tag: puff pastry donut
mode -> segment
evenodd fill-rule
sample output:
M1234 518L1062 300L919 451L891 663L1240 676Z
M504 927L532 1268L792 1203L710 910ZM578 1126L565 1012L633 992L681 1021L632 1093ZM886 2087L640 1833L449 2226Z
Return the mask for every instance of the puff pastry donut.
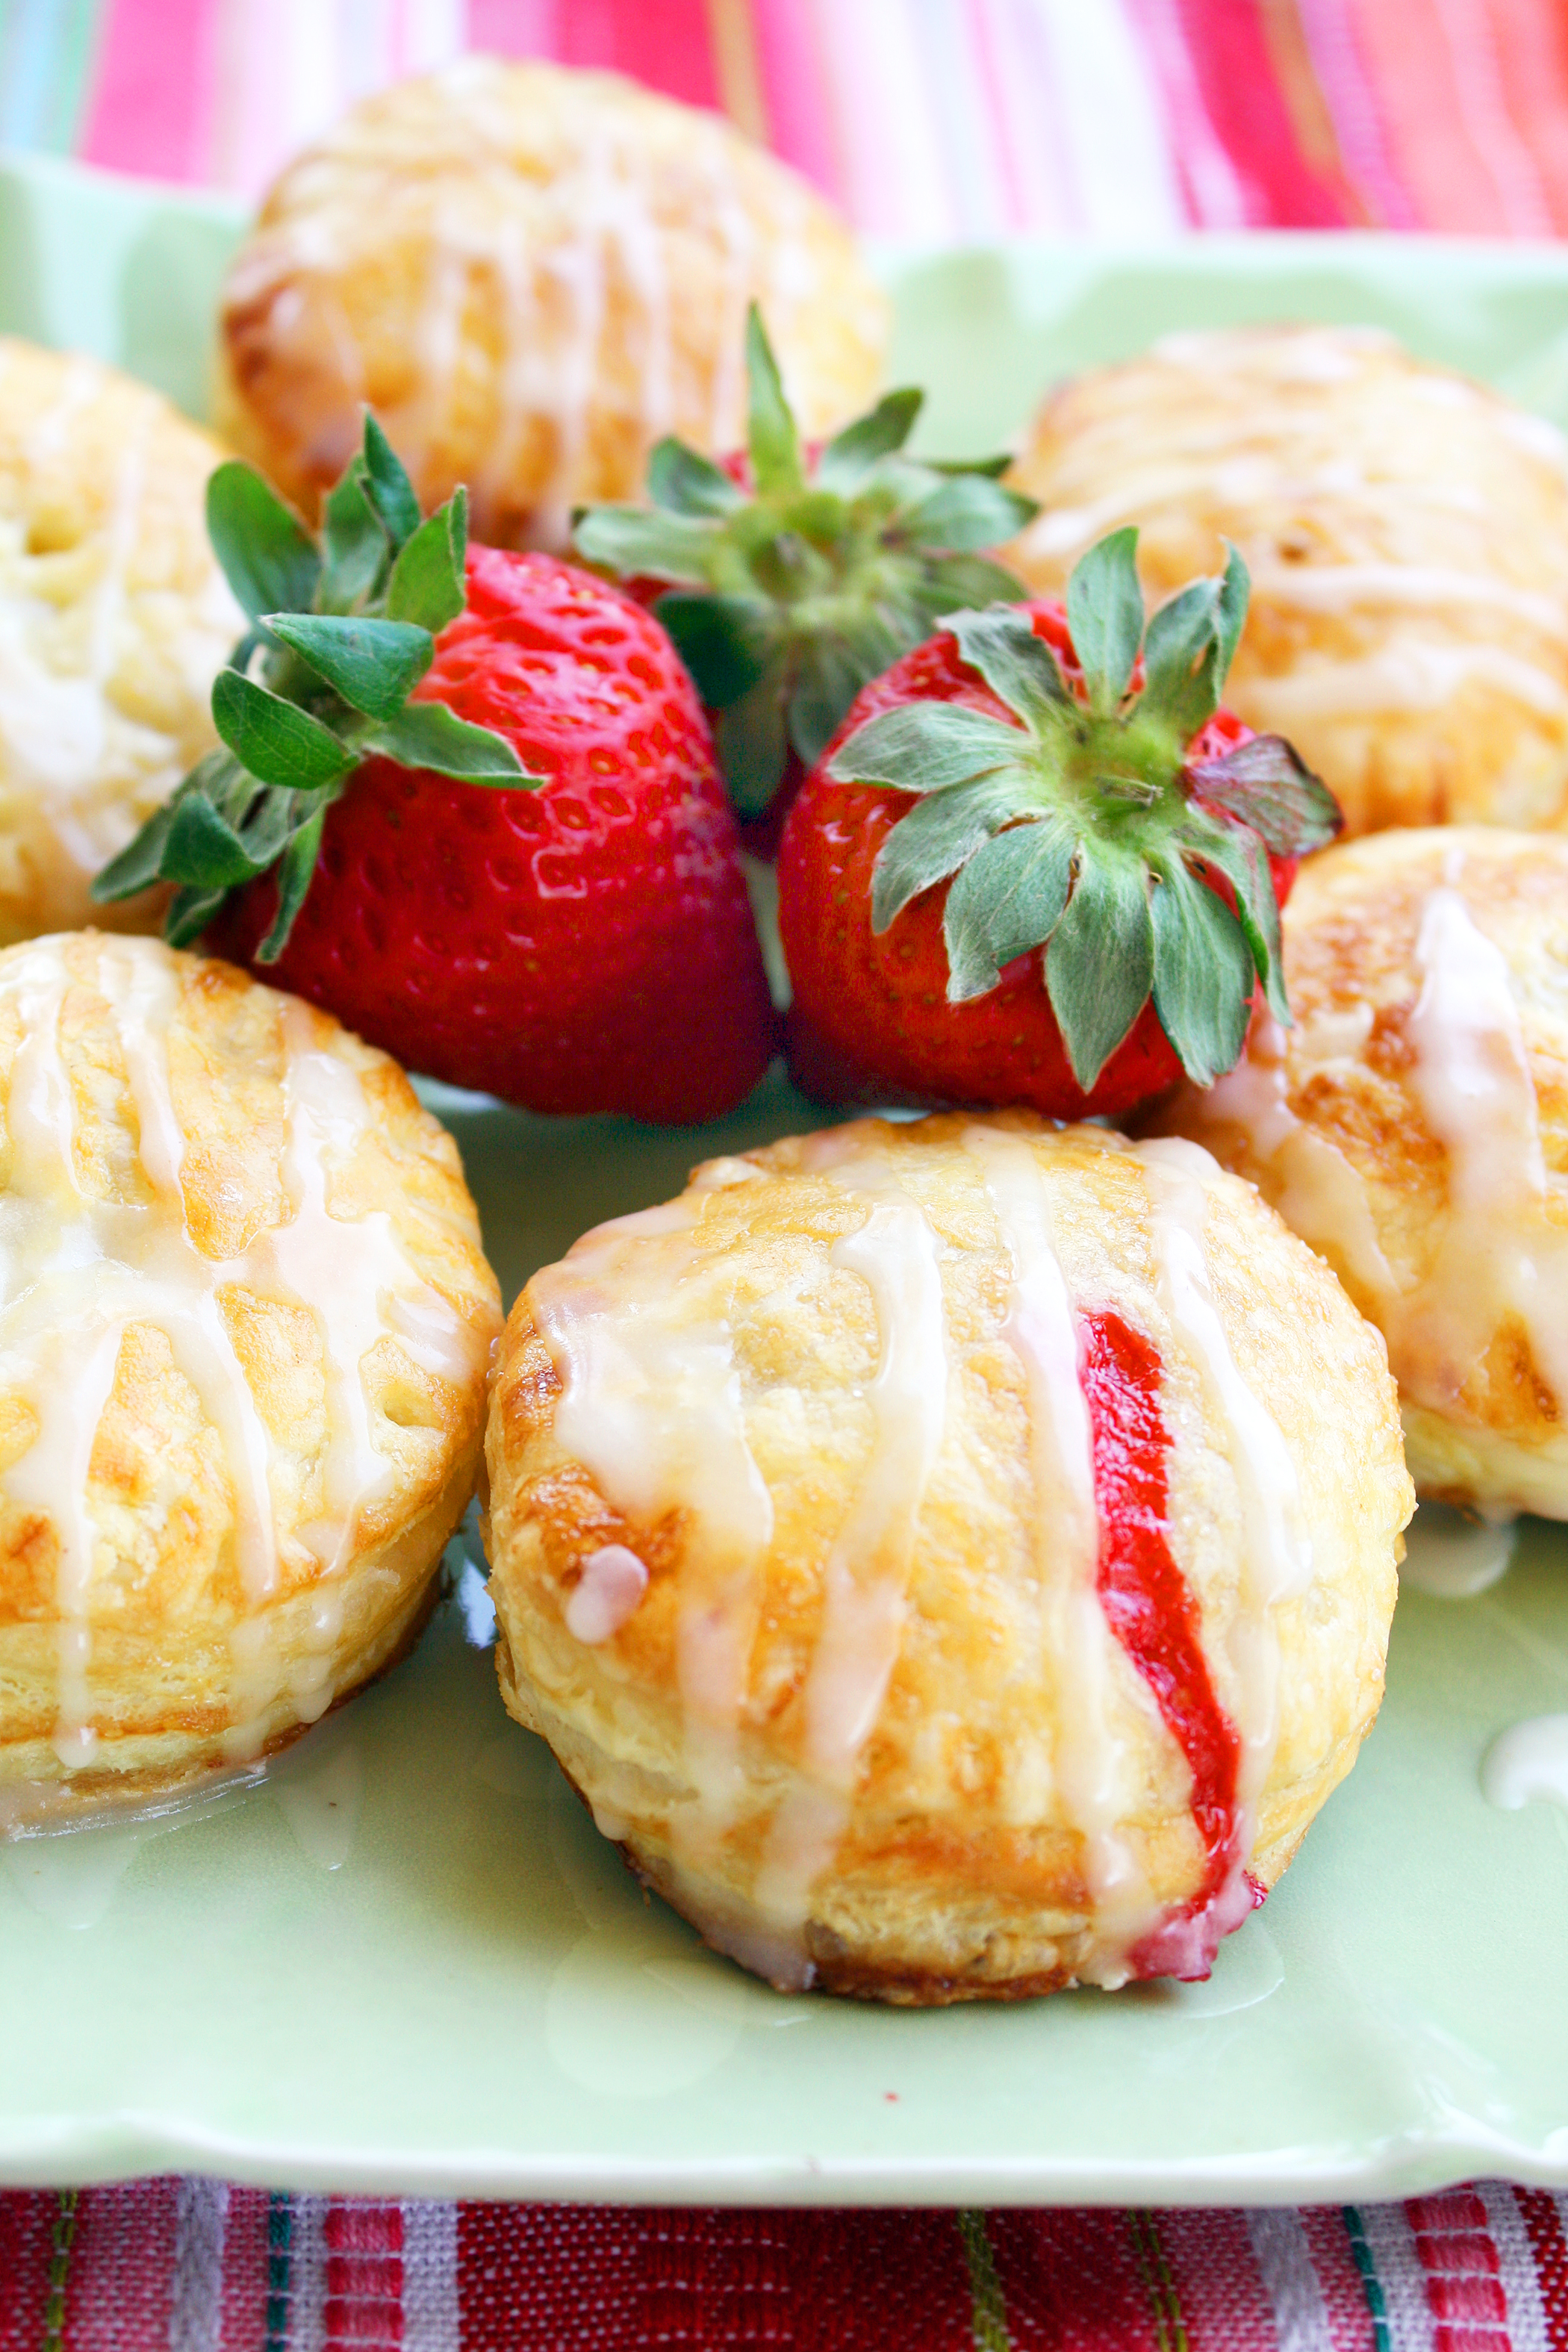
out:
M216 961L173 952L157 940L81 933L39 940L0 954L0 1098L5 1115L0 1318L0 1827L109 1796L144 1797L273 1749L395 1658L422 1620L441 1551L474 1486L498 1298L451 1140L419 1107L399 1068L320 1013Z
M608 75L472 57L364 100L282 174L231 268L223 304L219 418L238 446L308 511L358 446L362 401L375 407L427 509L467 482L477 536L493 544L563 544L574 502L637 495L647 448L670 431L718 454L743 440L743 324L748 302L760 300L803 432L819 436L863 408L879 377L888 312L844 226L801 179L722 121Z
M217 742L210 714L210 687L246 624L213 557L205 529L205 482L225 452L150 389L98 362L0 338L0 945L95 919L115 928L154 929L161 904L145 897L97 915L88 894L92 875L130 840L193 763Z
M1247 1187L1185 1142L1137 1147L1094 1127L1056 1131L1019 1112L900 1124L873 1119L704 1166L679 1202L597 1229L527 1286L506 1328L487 1440L499 1675L510 1711L546 1738L607 1834L710 1942L776 1982L922 2004L1206 1970L1216 1945L1286 1866L1315 1811L1351 1764L1380 1699L1399 1535L1413 1505L1382 1345L1331 1276Z
M1158 597L1220 564L1222 536L1238 545L1253 574L1249 616L1225 698L1253 728L1286 734L1342 801L1350 834L1447 821L1543 828L1568 824L1568 473L1557 429L1462 376L1422 362L1378 331L1282 325L1170 336L1141 358L1079 377L1047 400L1014 477L1046 509L1009 552L1034 587L1057 592L1088 543L1116 524L1137 523L1144 583Z
M1357 1305L1383 1328L1400 1391L1411 1468L1422 1495L1497 1514L1523 1510L1568 1518L1568 841L1479 827L1400 832L1332 848L1303 865L1283 918L1285 971L1296 1026L1258 1025L1241 1065L1206 1094L1184 1087L1162 1118L1257 1182L1288 1222L1331 1262Z

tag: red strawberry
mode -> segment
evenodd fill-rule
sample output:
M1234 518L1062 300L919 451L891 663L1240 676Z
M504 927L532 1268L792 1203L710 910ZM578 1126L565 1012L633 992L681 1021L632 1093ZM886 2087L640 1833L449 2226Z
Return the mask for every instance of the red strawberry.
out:
M1332 837L1342 820L1331 797L1279 738L1256 737L1216 701L1246 614L1247 573L1234 550L1223 579L1194 583L1145 624L1130 530L1093 548L1074 572L1066 601L952 614L948 628L865 689L789 814L778 858L780 929L793 983L791 1066L804 1087L826 1099L1028 1104L1050 1117L1122 1114L1187 1074L1207 1085L1238 1058L1258 984L1286 1023L1277 914L1300 855Z
M1033 503L994 479L1005 459L942 467L902 454L922 401L919 391L897 391L826 445L802 446L756 308L748 320L749 448L718 465L670 438L652 451L647 482L652 507L593 507L578 523L574 542L584 558L616 573L669 628L711 714L721 768L749 848L771 857L788 803L860 688L926 636L941 614L956 604L1023 594L1019 582L980 552L1013 536L1035 512Z
M580 569L542 555L463 549L461 503L420 526L368 424L357 495L382 544L327 524L325 566L289 517L300 577L282 579L277 508L268 520L274 560L249 601L268 651L263 684L232 669L215 690L215 717L230 751L205 763L100 885L115 896L149 872L182 883L167 928L177 940L205 930L216 951L256 964L424 1073L547 1111L611 1110L677 1123L715 1117L744 1097L768 1064L775 1028L729 814L698 698L667 634L638 604ZM259 483L240 467L243 487L217 477L214 537L232 578L255 562ZM281 584L315 613L272 610ZM368 583L344 613L353 560ZM321 776L308 782L300 764L314 751Z

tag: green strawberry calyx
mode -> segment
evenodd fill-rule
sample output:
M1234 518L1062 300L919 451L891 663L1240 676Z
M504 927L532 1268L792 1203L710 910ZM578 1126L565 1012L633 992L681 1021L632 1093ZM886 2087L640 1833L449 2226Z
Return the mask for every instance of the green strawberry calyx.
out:
M756 305L747 326L749 492L710 460L671 436L651 451L647 485L651 506L591 506L576 520L574 546L582 558L623 578L669 582L654 606L716 720L716 748L732 803L743 820L763 815L784 781L792 751L807 770L815 766L860 688L931 635L940 615L956 604L1021 598L1022 583L980 551L1010 539L1038 511L1034 502L997 480L1006 457L948 464L913 459L904 450L924 397L917 389L895 390L814 455L804 449Z
M1281 969L1279 908L1268 855L1294 858L1332 839L1343 822L1337 802L1281 737L1258 735L1216 759L1188 764L1188 748L1212 718L1246 618L1249 576L1233 547L1222 576L1193 583L1147 619L1136 569L1137 530L1128 527L1102 540L1082 557L1067 585L1067 625L1084 683L1076 692L1026 612L1001 604L945 617L963 657L1014 716L1007 720L952 702L914 700L870 718L836 752L826 772L835 782L889 787L918 797L883 841L872 871L872 929L882 934L920 893L948 881L943 919L950 1003L964 1003L994 989L1009 961L1039 948L1047 992L1079 1087L1089 1092L1149 1001L1189 1077L1206 1087L1240 1058L1256 982L1280 1023L1290 1023Z
M468 499L464 488L425 519L405 471L368 409L361 448L327 497L318 540L249 466L234 460L216 467L208 483L205 520L216 555L250 625L214 683L211 709L221 745L205 756L91 885L96 901L122 899L160 882L175 885L163 929L173 946L191 943L216 917L229 893L276 869L278 912L256 958L269 964L282 953L315 870L326 814L356 768L372 755L492 788L533 789L547 780L525 773L510 744L433 701L408 701L434 658L436 635L464 610Z

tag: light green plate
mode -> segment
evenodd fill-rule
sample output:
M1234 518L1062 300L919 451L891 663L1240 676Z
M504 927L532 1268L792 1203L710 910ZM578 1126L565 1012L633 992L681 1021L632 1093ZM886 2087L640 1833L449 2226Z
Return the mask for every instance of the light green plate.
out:
M1491 1737L1516 1718L1568 1708L1568 1546L1533 1527L1507 1580L1479 1601L1401 1601L1384 1714L1363 1758L1270 1903L1223 1950L1210 1984L919 2014L773 1995L717 1958L626 1878L535 1741L507 1723L487 1652L465 1637L485 1603L471 1570L412 1661L298 1751L272 1782L180 1819L0 1847L0 2179L51 2184L185 2168L294 2188L660 2200L1253 2201L1406 2194L1480 2171L1568 2184L1568 1818L1543 1804L1502 1815L1482 1801L1477 1767ZM1568 396L1568 254L1551 249L1293 236L1194 242L1141 253L1027 247L939 259L885 256L900 315L896 370L932 386L933 444L973 448L1016 428L1048 377L1183 324L1300 314L1377 322L1552 409ZM234 228L232 215L54 165L0 173L0 324L112 356L199 407L213 289ZM461 1097L435 1097L458 1136L507 1291L596 1219L668 1196L694 1158L789 1130L805 1108L772 1081L742 1115L700 1134L529 1119Z

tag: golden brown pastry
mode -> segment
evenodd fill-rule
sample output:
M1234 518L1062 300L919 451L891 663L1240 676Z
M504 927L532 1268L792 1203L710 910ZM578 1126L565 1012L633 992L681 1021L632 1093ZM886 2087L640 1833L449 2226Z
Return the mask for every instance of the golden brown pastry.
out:
M743 441L743 327L748 302L760 300L802 432L817 436L860 411L877 383L888 311L841 222L800 178L725 123L609 75L473 57L364 100L281 175L231 268L223 303L219 417L237 446L309 512L359 445L361 403L375 408L427 509L467 481L476 537L500 545L563 543L574 502L636 495L648 447L668 432L719 454Z
M1239 546L1253 576L1249 615L1225 698L1252 727L1286 735L1342 801L1351 834L1447 821L1543 828L1568 824L1568 470L1556 428L1461 376L1416 360L1384 333L1364 329L1280 325L1169 336L1143 357L1079 377L1047 400L1012 478L1046 508L1009 552L1036 590L1059 591L1079 554L1111 527L1139 525L1141 572L1156 598L1219 566L1226 537Z
M100 362L0 338L0 945L94 919L88 885L216 740L209 710L211 684L245 625L205 538L205 480L225 452L151 390ZM98 916L112 928L153 929L159 907L143 897Z
M0 1826L101 1797L144 1797L277 1748L395 1658L421 1622L441 1551L472 1490L481 1439L487 1361L500 1307L454 1148L394 1065L321 1014L219 962L174 953L156 940L80 933L41 940L0 954L0 1097L5 1122L0 1245Z
M1325 1269L1246 1187L1184 1142L1150 1145L1015 1114L858 1124L705 1165L679 1202L597 1229L527 1286L506 1328L487 1438L499 1673L508 1707L542 1734L635 1867L716 1946L776 1982L921 2004L1207 1970L1216 1944L1282 1871L1376 1712L1409 1487L1382 1344Z
M1193 1137L1255 1182L1294 1229L1329 1261L1361 1309L1383 1329L1401 1398L1410 1465L1421 1495L1498 1514L1523 1510L1568 1518L1568 841L1476 827L1399 832L1331 848L1304 865L1283 918L1285 971L1296 1026L1257 1025L1243 1063L1207 1094L1184 1087L1159 1123Z

